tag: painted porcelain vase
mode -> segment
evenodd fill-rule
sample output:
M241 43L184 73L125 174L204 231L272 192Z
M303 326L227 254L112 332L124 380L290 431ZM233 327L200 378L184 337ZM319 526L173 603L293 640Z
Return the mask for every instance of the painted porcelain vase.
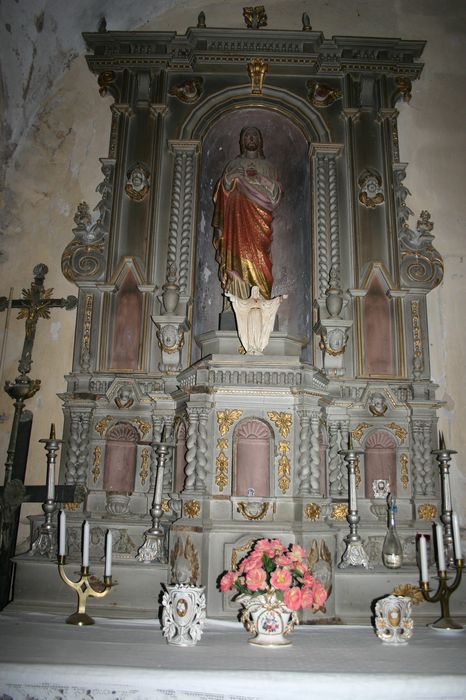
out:
M248 640L250 644L272 647L290 646L292 642L286 637L298 622L297 612L291 610L275 597L275 593L268 593L263 595L255 596L242 595L237 599L243 606L240 618L247 631L255 635Z

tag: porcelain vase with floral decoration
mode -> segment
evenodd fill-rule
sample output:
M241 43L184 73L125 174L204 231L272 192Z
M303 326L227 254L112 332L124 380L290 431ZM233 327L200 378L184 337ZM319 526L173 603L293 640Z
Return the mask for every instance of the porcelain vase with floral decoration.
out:
M276 647L292 644L285 637L299 621L297 611L302 608L316 611L322 608L327 598L327 592L323 586L310 572L306 562L306 551L298 544L290 544L287 548L278 539L262 539L256 541L249 553L241 560L235 569L225 572L221 578L219 586L222 592L234 591L243 608L240 618L247 630L255 635L249 641L253 644Z

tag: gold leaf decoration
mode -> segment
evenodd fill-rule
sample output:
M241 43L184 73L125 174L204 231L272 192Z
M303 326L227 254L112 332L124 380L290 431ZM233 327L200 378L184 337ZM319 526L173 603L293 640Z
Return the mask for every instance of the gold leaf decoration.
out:
M227 433L235 421L242 415L242 411L238 409L225 409L225 410L217 412L217 420L220 434L223 436Z
M278 483L282 493L286 493L290 485L290 477L289 479L291 468L290 461L286 455L282 455L279 461L278 474L279 479Z
M199 501L194 500L190 500L185 502L184 507L184 511L185 515L189 518L194 518L198 516L200 512L201 507Z
M321 511L321 507L315 503L310 503L305 506L304 511L305 516L308 520L315 521L319 519Z
M369 428L370 428L370 424L362 422L364 423L359 424L355 429L353 429L351 433L354 440L360 442L364 431Z
M222 450L224 450L228 448L228 439L224 438L221 438L217 440L217 449Z
M395 587L393 591L392 595L409 597L413 605L417 605L426 601L420 588L410 583L405 584L401 584Z
M408 456L405 454L400 454L401 474L401 482L404 489L408 488L409 481L408 474Z
M141 453L141 463L140 476L141 484L144 485L146 481L149 471L149 450L146 448L144 448Z
M290 447L289 446L289 442L287 441L280 441L278 445L278 449L279 453L284 454L289 451Z
M238 512L245 518L252 521L257 521L263 519L266 515L270 506L268 502L262 504L258 511L255 513L251 513L248 508L246 503L240 501L237 505Z
M418 506L418 515L419 519L424 520L434 520L437 515L437 507L433 504L426 503Z
M345 503L334 503L332 506L331 519L336 520L345 520L348 513L348 505Z
M283 438L287 438L289 434L292 423L292 416L290 413L271 411L270 410L267 414L276 426Z
M228 470L229 462L227 457L223 451L219 453L216 459L216 465L215 482L221 492L228 484Z
M101 472L100 468L101 460L101 446L96 446L94 450L93 467L92 472L94 484L97 482Z
M391 430L396 436L400 441L401 444L403 444L406 438L407 434L407 430L401 426L397 425L397 424L393 422L391 423L386 425L385 427Z
M102 436L106 431L110 423L113 419L113 416L109 415L107 415L95 424L95 428L96 432L100 434Z
M360 461L359 456L358 456L355 461L355 484L356 488L358 488L361 482L361 478Z
M136 425L139 429L144 438L149 431L150 429L150 424L145 421L139 417L135 417L132 421L132 423Z
M170 499L164 498L163 497L161 504L162 512L167 513L168 513L170 509L169 500Z

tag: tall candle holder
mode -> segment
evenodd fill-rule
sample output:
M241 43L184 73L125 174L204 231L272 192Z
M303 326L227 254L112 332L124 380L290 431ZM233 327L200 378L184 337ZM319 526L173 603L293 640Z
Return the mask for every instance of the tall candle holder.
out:
M448 563L451 568L455 567L455 561L453 543L452 518L452 508L450 484L450 475L449 471L450 467L451 456L458 453L457 451L446 448L443 433L439 433L439 449L431 452L436 458L439 464L441 491L441 512L440 519L444 526L445 537L445 545Z
M348 509L348 513L346 519L350 527L350 532L344 539L346 547L341 560L339 564L339 568L345 568L349 566L362 566L369 569L369 558L363 546L361 538L358 532L358 526L360 518L357 506L356 483L356 471L355 464L358 456L364 452L358 450L354 450L352 446L351 433L349 433L348 440L348 449L339 451L347 463L348 477L348 494L349 498Z
M45 443L44 447L47 453L47 492L46 499L42 506L45 517L45 521L41 526L37 537L32 544L29 554L32 555L39 554L43 556L47 556L51 559L55 557L56 547L57 531L56 526L53 522L53 517L57 509L57 504L55 500L55 472L56 456L62 442L56 439L54 423L52 424L49 438L39 440L40 443Z
M86 605L88 597L102 598L106 596L112 587L111 565L112 557L112 535L111 530L107 531L105 556L105 566L102 590L98 590L91 585L90 580L91 578L89 570L89 525L87 521L84 522L83 531L83 550L80 577L78 581L73 581L66 575L65 570L66 557L65 554L65 537L66 520L65 511L60 512L60 529L58 563L58 569L61 579L71 588L75 591L78 597L78 606L76 611L66 619L66 623L81 626L85 626L94 624L94 619L86 613Z
M65 572L65 567L66 559L65 555L58 555L58 569L61 579L71 588L75 591L78 597L78 605L77 610L66 619L66 623L81 626L92 625L96 621L86 613L86 605L88 597L102 598L106 596L112 587L112 575L105 575L103 580L104 588L101 592L92 587L90 580L89 566L81 566L80 578L76 582L69 579Z
M136 559L144 563L149 563L155 561L162 563L166 563L167 559L164 542L165 538L165 533L161 523L161 519L163 514L162 503L163 482L165 465L169 449L169 445L165 440L166 432L164 427L161 438L159 443L151 443L153 446L157 444L156 450L157 456L157 467L152 506L150 510L150 514L152 518L152 525L144 534L144 541L138 551Z

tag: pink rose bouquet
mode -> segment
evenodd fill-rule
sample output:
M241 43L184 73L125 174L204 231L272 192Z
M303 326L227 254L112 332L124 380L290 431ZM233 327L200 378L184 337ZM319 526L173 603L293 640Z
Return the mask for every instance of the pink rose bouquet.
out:
M278 539L263 539L255 542L249 554L242 559L235 570L226 572L220 579L219 586L222 592L234 591L238 594L252 596L274 593L277 599L292 611L311 608L315 611L323 608L327 597L327 592L322 584L310 574L306 561L306 554L303 548L296 544L290 544L287 549Z

